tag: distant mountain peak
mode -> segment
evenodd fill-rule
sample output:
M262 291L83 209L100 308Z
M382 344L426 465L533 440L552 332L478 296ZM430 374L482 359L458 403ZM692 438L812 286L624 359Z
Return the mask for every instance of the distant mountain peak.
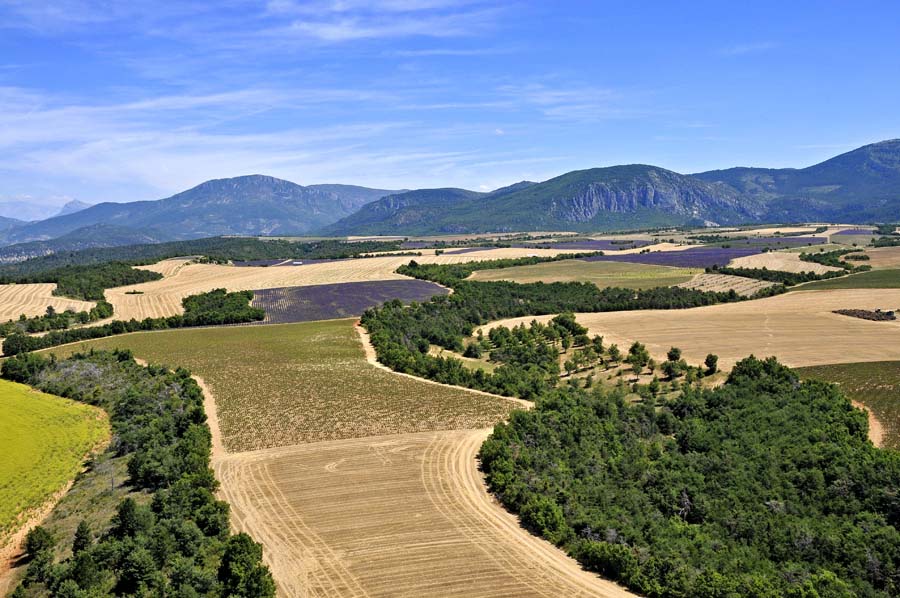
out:
M58 212L54 216L54 217L67 215L76 213L87 208L91 207L91 204L75 199L73 199L62 206Z

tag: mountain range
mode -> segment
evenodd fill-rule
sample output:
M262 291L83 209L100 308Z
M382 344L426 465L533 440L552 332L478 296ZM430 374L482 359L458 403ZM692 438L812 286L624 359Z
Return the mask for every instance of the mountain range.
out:
M1 259L80 248L226 235L310 235L426 234L542 230L606 230L678 225L726 225L763 222L836 221L856 223L900 220L900 139L865 146L809 167L800 169L734 168L685 175L651 165L624 165L575 171L538 183L525 181L487 193L451 188L394 191L338 184L304 186L268 176L254 175L208 181L167 199L126 203L68 204L58 216L31 223L0 217Z

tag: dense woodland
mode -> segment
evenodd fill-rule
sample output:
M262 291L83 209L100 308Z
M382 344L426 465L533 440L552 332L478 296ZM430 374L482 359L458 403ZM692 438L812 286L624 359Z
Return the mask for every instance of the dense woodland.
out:
M201 391L185 369L171 372L161 367L139 367L128 351L83 353L61 361L29 353L5 361L1 370L5 379L26 383L47 392L99 406L109 413L114 438L109 450L128 459L129 485L151 495L149 502L126 497L105 529L92 529L83 521L72 540L72 556L58 563L54 557L54 544L59 541L39 526L26 539L29 563L23 584L12 594L16 597L100 598L110 596L150 596L267 598L275 595L274 580L261 560L261 547L245 534L230 535L228 504L214 497L218 484L209 466L211 443Z
M4 355L9 356L68 343L111 336L130 332L158 330L187 327L243 323L262 320L265 316L265 310L250 305L253 295L252 291L227 292L223 289L216 289L211 291L187 297L182 302L185 310L184 314L157 318L147 318L143 320L113 321L104 325L52 331L42 336L31 336L18 332L12 334L5 339L2 346Z
M524 526L565 549L589 569L616 579L649 598L775 597L883 597L900 595L900 453L875 449L867 440L867 419L833 386L818 381L800 382L795 374L775 361L750 358L737 365L724 386L711 390L685 384L680 397L656 407L652 402L626 403L622 392L564 387L542 395L531 412L515 412L508 424L500 424L481 449L481 460L491 488L508 508L518 513Z

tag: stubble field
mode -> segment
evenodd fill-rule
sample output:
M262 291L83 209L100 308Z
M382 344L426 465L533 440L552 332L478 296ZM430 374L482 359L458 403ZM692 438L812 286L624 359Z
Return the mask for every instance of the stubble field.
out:
M733 267L748 268L766 268L770 270L775 270L795 273L806 272L812 272L818 274L823 274L834 271L840 271L840 268L800 260L800 253L777 251L746 256L733 259L729 265Z
M694 289L702 291L725 292L733 290L738 294L744 296L751 296L764 289L774 286L775 283L736 276L721 274L703 273L695 276L689 281L676 285L685 288Z
M614 343L626 348L635 340L645 343L655 359L664 360L666 352L672 346L680 347L688 363L701 364L708 353L720 355L719 365L723 370L752 353L759 357L774 355L787 365L794 367L841 363L900 360L900 322L873 322L831 313L837 309L895 309L900 307L900 289L843 289L837 290L790 293L764 299L681 310L655 310L577 314L578 321L590 329L590 333L603 335L607 344ZM547 321L552 315L503 320L484 327L485 333L491 326L502 325L510 326L532 320Z
M57 286L53 283L37 283L35 284L14 284L0 285L0 322L5 322L11 319L18 319L21 314L31 317L45 314L47 306L52 306L58 313L70 309L77 312L88 310L94 307L94 303L86 301L54 296L52 292Z

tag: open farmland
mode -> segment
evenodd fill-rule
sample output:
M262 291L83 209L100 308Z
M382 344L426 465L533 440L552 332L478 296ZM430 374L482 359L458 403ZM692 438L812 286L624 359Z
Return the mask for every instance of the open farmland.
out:
M100 410L85 404L38 392L26 386L2 380L0 384L0 433L4 447L0 454L0 553L4 546L11 530L23 523L22 516L42 506L64 487L81 470L85 456L108 437L109 431L106 415Z
M723 274L704 273L700 273L689 280L678 285L684 288L696 289L702 291L725 292L733 290L738 294L744 296L751 296L764 289L774 286L776 283L742 277Z
M683 250L650 251L643 254L641 249L624 251L620 253L583 258L587 261L616 261L632 263L690 268L703 268L715 266L723 266L737 258L758 254L761 250L755 247L728 248L716 247L683 246ZM655 245L649 248L654 249Z
M841 271L841 268L810 262L802 261L798 252L769 252L735 258L727 265L737 268L764 268L792 273L811 272L818 274L823 274L835 271Z
M876 269L880 268L887 269L900 269L900 247L883 247L867 249L866 253L871 259L867 263Z
M398 299L406 302L427 300L436 295L447 294L449 290L425 280L400 280L378 281L257 290L254 294L252 305L264 309L267 315L261 323L274 324L343 318L361 315L365 310L393 299Z
M394 271L414 258L421 263L436 263L449 264L473 261L534 256L553 256L572 251L513 248L496 248L481 252L453 255L432 253L421 256L390 256L340 260L324 263L307 263L301 266L269 267L239 267L211 264L186 263L176 264L174 259L144 269L159 268L171 273L160 280L106 290L106 297L114 307L117 319L143 319L149 317L163 317L182 313L181 301L185 297L219 288L234 291L356 282L405 279Z
M35 284L12 284L0 285L0 321L4 322L13 319L18 319L21 314L31 317L45 314L47 306L52 306L56 311L61 312L70 309L77 312L88 310L95 306L93 302L84 301L62 297L55 296L51 293L56 287L56 283L37 283Z
M694 269L620 262L600 262L580 260L565 260L559 261L500 269L475 271L470 277L474 281L491 281L506 280L520 283L545 282L568 282L573 281L594 283L599 287L648 288L662 286L672 286L689 281L700 270Z
M214 328L137 333L74 344L52 350L64 354L91 348L130 348L135 355L150 362L185 367L203 378L216 397L219 422L226 450L241 451L319 441L421 431L482 428L502 419L515 404L507 400L429 383L391 373L369 365L351 319L281 325Z
M900 322L873 322L831 313L837 309L895 309L900 306L900 289L849 289L785 294L764 299L679 310L655 310L577 314L578 322L589 328L589 333L603 335L605 342L627 347L635 340L645 343L652 356L660 361L665 359L666 351L673 346L680 347L688 363L701 364L708 353L718 354L720 367L725 369L752 353L759 357L775 355L783 364L794 367L842 363L900 360ZM553 316L541 316L503 320L484 327L485 332L494 325L510 326L535 320L546 322Z
M488 495L477 467L476 452L490 430L409 434L318 443L231 455L216 461L215 468L238 528L249 531L269 548L267 555L282 595L312 597L389 596L484 597L590 596L624 598L632 594L583 570L561 551L522 529L515 516L508 513Z
M870 410L877 421L876 425L881 427L882 437L882 446L900 450L900 361L886 361L883 362L836 364L804 368L797 370L803 378L815 378L839 384L844 393L851 399L863 405Z

